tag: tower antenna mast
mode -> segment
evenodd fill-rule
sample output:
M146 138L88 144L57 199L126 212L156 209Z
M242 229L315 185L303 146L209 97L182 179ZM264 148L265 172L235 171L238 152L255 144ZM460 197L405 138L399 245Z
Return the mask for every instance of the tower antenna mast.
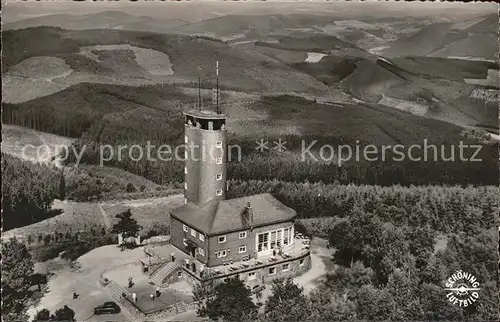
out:
M216 61L216 104L217 114L220 114L219 99L219 63L220 62Z
M198 100L199 108L200 112L202 108L201 93L201 75L200 77L201 66L198 66Z

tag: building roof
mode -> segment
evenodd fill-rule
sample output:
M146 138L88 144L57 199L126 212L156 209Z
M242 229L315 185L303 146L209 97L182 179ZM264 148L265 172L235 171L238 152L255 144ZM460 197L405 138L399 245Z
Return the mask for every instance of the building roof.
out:
M250 196L226 200L212 200L202 205L190 202L171 211L171 215L188 225L193 227L209 235L214 235L232 231L242 230L246 228L263 226L291 220L296 216L296 211L288 207L268 193ZM248 215L246 207L249 202L252 210L253 223Z

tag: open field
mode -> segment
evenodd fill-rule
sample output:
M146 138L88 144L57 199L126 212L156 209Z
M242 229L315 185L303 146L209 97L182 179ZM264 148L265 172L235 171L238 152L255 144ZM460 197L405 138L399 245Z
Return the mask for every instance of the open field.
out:
M179 195L172 195L174 196L145 199L118 201L110 201L101 203L79 202L66 201L62 202L57 200L53 203L52 209L61 211L61 214L28 226L14 229L3 232L2 237L4 240L15 236L25 241L30 234L35 241L38 235L56 232L61 233L83 231L88 232L93 227L109 229L117 222L115 215L126 210L130 209L135 219L143 226L144 230L148 230L158 225L165 226L169 225L169 220L168 211L183 204L183 196Z
M26 240L31 235L34 241L39 234L55 233L56 232L65 234L67 232L89 231L93 227L106 227L97 204L93 203L79 203L67 201L62 202L58 200L55 200L52 206L52 210L60 210L61 214L25 227L17 228L3 232L2 237L4 240L14 236L22 240Z
M107 59L113 62L112 58L115 52L124 51L133 51L135 62L147 72L154 75L173 75L174 73L168 55L158 51L131 46L127 44L119 44L117 45L113 45L81 47L80 55L81 54L97 62L102 62ZM116 69L127 69L127 66L117 67L112 65L106 67Z
M3 124L2 127L2 141L1 148L2 152L11 154L24 160L49 163L55 155L59 153L65 147L70 146L74 139L53 134L37 131L19 126Z

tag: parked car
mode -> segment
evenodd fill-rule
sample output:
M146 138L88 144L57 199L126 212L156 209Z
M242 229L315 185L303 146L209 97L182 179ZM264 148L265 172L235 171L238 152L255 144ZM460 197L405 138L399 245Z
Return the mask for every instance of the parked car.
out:
M252 294L260 292L265 289L265 286L263 285L256 285L252 287L251 292L252 293L254 293Z
M95 315L104 314L115 314L120 313L121 310L119 305L117 303L113 302L106 302L102 305L98 306L94 308L94 313Z

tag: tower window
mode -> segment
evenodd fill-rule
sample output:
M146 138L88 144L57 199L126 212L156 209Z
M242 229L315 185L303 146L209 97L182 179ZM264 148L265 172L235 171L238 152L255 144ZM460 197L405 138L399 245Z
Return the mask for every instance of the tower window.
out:
M217 149L218 148L222 148L222 141L217 141L216 144Z
M185 141L184 139L185 143L188 143L188 137L189 136L185 135Z
M222 173L218 173L217 175L216 173L216 180L221 180L222 178Z
M216 164L222 164L222 157L217 157L216 160Z
M186 181L184 184L184 189L186 189L187 191L188 187Z
M222 189L217 189L216 192L217 197L218 196L222 196Z
M184 167L184 170L185 174L189 174L188 173L187 167Z

